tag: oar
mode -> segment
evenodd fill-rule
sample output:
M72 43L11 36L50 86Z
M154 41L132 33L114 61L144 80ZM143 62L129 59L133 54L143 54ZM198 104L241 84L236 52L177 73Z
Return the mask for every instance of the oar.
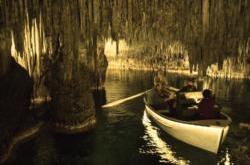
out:
M136 98L142 96L147 92L151 90L147 90L147 91L142 92L132 96L122 99L109 103L102 106L102 108L106 108L115 106L121 104L125 102Z
M179 89L172 87L168 87L169 90L174 92L178 92L179 90Z

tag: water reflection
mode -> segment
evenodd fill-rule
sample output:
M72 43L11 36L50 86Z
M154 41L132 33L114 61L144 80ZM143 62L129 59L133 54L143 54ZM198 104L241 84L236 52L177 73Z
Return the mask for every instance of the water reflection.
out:
M140 97L114 107L105 109L96 108L98 122L95 130L88 135L73 137L56 137L47 135L46 131L41 134L45 134L39 137L36 144L29 142L22 146L15 154L16 159L10 164L33 164L29 162L33 160L35 164L63 164L89 164L94 165L107 164L111 165L122 164L141 164L145 165L162 164L169 164L216 165L229 165L235 163L231 158L233 149L237 144L238 139L234 137L232 133L233 127L231 127L228 137L217 155L211 154L191 146L185 144L169 136L156 125L150 121L144 111L144 105ZM101 93L96 93L100 103L105 101L110 102L127 97L146 90L152 87L152 72L130 71L114 71L108 70L106 85L106 90ZM218 99L229 107L228 112L232 118L236 129L238 129L237 122L241 122L249 117L247 107L250 107L248 101L250 97L249 92L250 84L246 81L234 81L228 82L229 86L225 85L226 81L218 79L219 80L212 80L207 85L221 92ZM168 79L171 85L177 87L181 86L185 78L177 75L173 75L168 74ZM238 85L241 90L241 94L235 94ZM205 79L201 83L205 83ZM25 150L23 146L27 146Z
M228 149L226 149L225 155L226 156L222 157L221 161L218 162L217 165L222 165L220 164L228 165L232 165L233 163L231 161L231 156L229 152L228 153Z
M143 91L143 90L148 89L152 87L152 82L153 77L151 73L152 72L140 71L131 71L113 70L108 70L107 73L107 79L105 84L105 88L107 89L106 97L107 95L108 102L112 102L121 99L125 98Z
M157 154L161 157L160 162L167 163L171 163L181 165L185 165L190 164L190 161L183 158L182 157L178 157L176 156L174 151L172 150L170 145L169 145L159 137L158 133L159 129L151 124L151 122L147 116L145 110L142 118L142 122L145 127L145 134L143 137L143 138L147 143L147 145L151 146L155 147L154 148L150 150L146 150L140 149L141 154L142 153Z

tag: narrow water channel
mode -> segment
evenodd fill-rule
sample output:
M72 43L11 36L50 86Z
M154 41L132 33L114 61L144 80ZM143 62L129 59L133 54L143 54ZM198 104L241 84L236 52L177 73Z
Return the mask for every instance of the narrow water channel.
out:
M78 165L82 164L99 165L115 165L140 164L144 165L165 164L179 164L206 165L223 164L228 165L234 163L231 159L231 150L236 143L237 139L235 139L232 132L240 122L249 121L250 112L249 93L250 83L246 81L231 80L230 82L218 79L216 80L204 80L198 83L199 88L208 87L214 89L218 100L225 107L224 111L232 117L233 123L227 139L217 155L212 154L190 146L179 141L171 137L161 130L155 123L151 122L145 113L142 98L138 98L117 106L110 108L96 108L97 122L97 127L86 135L55 135L50 133L45 129L34 139L19 145L12 156L8 164L33 164L38 165L43 164ZM153 74L149 72L137 71L108 71L105 91L99 95L97 102L101 103L110 102L141 92L152 87L152 82ZM183 83L185 77L169 74L168 79L169 83L176 87L180 87Z

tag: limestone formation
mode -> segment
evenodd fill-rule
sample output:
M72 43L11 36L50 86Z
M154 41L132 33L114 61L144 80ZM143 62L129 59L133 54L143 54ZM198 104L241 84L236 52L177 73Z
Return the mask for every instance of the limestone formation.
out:
M209 68L209 75L232 75L241 72L243 77L249 77L249 72L250 12L250 0L244 0L239 1L213 0L127 0L12 0L0 0L0 28L1 40L5 40L7 44L12 43L12 47L5 50L11 53L19 64L26 68L29 74L34 80L34 97L51 95L51 103L53 107L52 120L54 124L58 123L68 125L74 118L66 119L67 114L75 114L75 119L81 116L82 121L90 117L94 118L93 100L90 94L90 89L94 82L89 79L89 74L95 74L98 70L98 46L106 42L110 38L116 42L116 56L120 56L121 48L120 40L125 40L128 45L138 52L131 55L131 59L143 65L155 68L159 66L169 67L174 60L173 66L178 66L175 69L185 66L175 58L184 57L188 62L190 71L197 69L200 75L205 75ZM2 58L0 73L5 73L8 65L8 60ZM62 121L61 114L65 114Z

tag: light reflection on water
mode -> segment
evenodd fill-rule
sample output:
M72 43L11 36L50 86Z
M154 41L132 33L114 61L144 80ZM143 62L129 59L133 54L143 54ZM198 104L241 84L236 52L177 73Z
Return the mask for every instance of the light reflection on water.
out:
M168 143L166 140L166 138L161 136L163 131L153 124L144 112L142 115L142 123L145 128L143 138L145 140L146 146L141 146L138 151L142 154L147 154L156 155L160 156L159 162L166 164L209 164L228 165L233 164L231 160L231 154L230 150L231 144L226 143L217 155L211 154L196 149L192 147L190 148L185 145L179 143L175 145L176 141L169 139L172 142ZM129 96L136 93L132 90L137 90L138 93L149 88L144 88L150 86L150 77L153 78L152 73L145 73L141 74L130 72L125 73L122 71L117 71L113 72L109 71L109 76L112 81L109 81L106 85L108 93L107 98L108 100L112 99L119 97L121 90L127 92L121 92L127 96ZM221 101L227 100L227 102L222 106L227 107L222 110L227 113L231 113L232 109L231 105L227 103L230 101L230 94L233 92L227 92L234 89L235 84L239 85L243 83L245 88L246 86L245 82L235 81L231 81L228 88L224 85L225 81L223 80L215 80L213 84L209 78L208 80L204 79L201 85L200 83L201 88L205 86L213 89L220 100ZM176 87L179 87L183 85L185 77L183 77L176 75L168 75L168 80L170 84ZM113 90L114 88L118 89L120 87L119 91L114 92ZM133 86L135 89L131 88L131 84L137 85L137 87ZM141 87L137 84L144 83L143 87ZM238 99L241 96L238 93ZM234 101L238 101L240 99L234 100ZM125 87L126 89L121 89ZM116 111L116 108L113 109Z
M231 161L231 156L229 152L228 153L228 149L226 149L226 152L224 157L221 158L223 159L216 164L218 165L222 165L220 164L228 165L232 165L233 163Z
M33 142L28 142L21 146L14 156L15 159L9 164L40 164L36 162L44 162L44 164L65 164L82 164L99 165L106 164L110 165L131 164L141 164L145 165L164 164L171 164L212 165L230 165L234 163L231 158L232 150L237 143L238 139L234 137L232 131L234 126L237 131L238 122L249 121L249 101L250 96L249 91L250 87L249 82L233 81L227 82L228 86L225 85L226 81L215 80L205 84L216 91L217 97L221 102L229 108L223 110L233 118L233 125L230 129L228 137L217 155L215 155L185 144L169 136L153 122L151 122L144 112L144 105L141 98L134 99L117 106L105 109L96 109L97 123L96 129L88 135L61 136L57 137L47 135L47 132L41 132L45 136L40 136ZM106 89L99 97L104 99L98 103L103 104L124 98L141 92L152 87L153 74L149 72L133 71L126 72L122 71L109 71L105 85ZM168 75L168 80L171 86L179 87L183 85L183 77L175 75ZM241 90L237 94L237 85ZM49 141L47 137L52 138Z
M152 125L150 120L147 115L145 111L144 111L142 119L142 122L145 128L145 134L143 137L143 138L147 143L148 146L153 146L154 148L150 150L146 150L140 149L140 153L158 154L161 158L160 162L167 163L171 163L179 165L186 165L190 164L190 161L183 159L185 158L175 156L175 152L173 150L172 152L171 146L167 144L164 140L159 137L158 134L159 128L156 127Z

